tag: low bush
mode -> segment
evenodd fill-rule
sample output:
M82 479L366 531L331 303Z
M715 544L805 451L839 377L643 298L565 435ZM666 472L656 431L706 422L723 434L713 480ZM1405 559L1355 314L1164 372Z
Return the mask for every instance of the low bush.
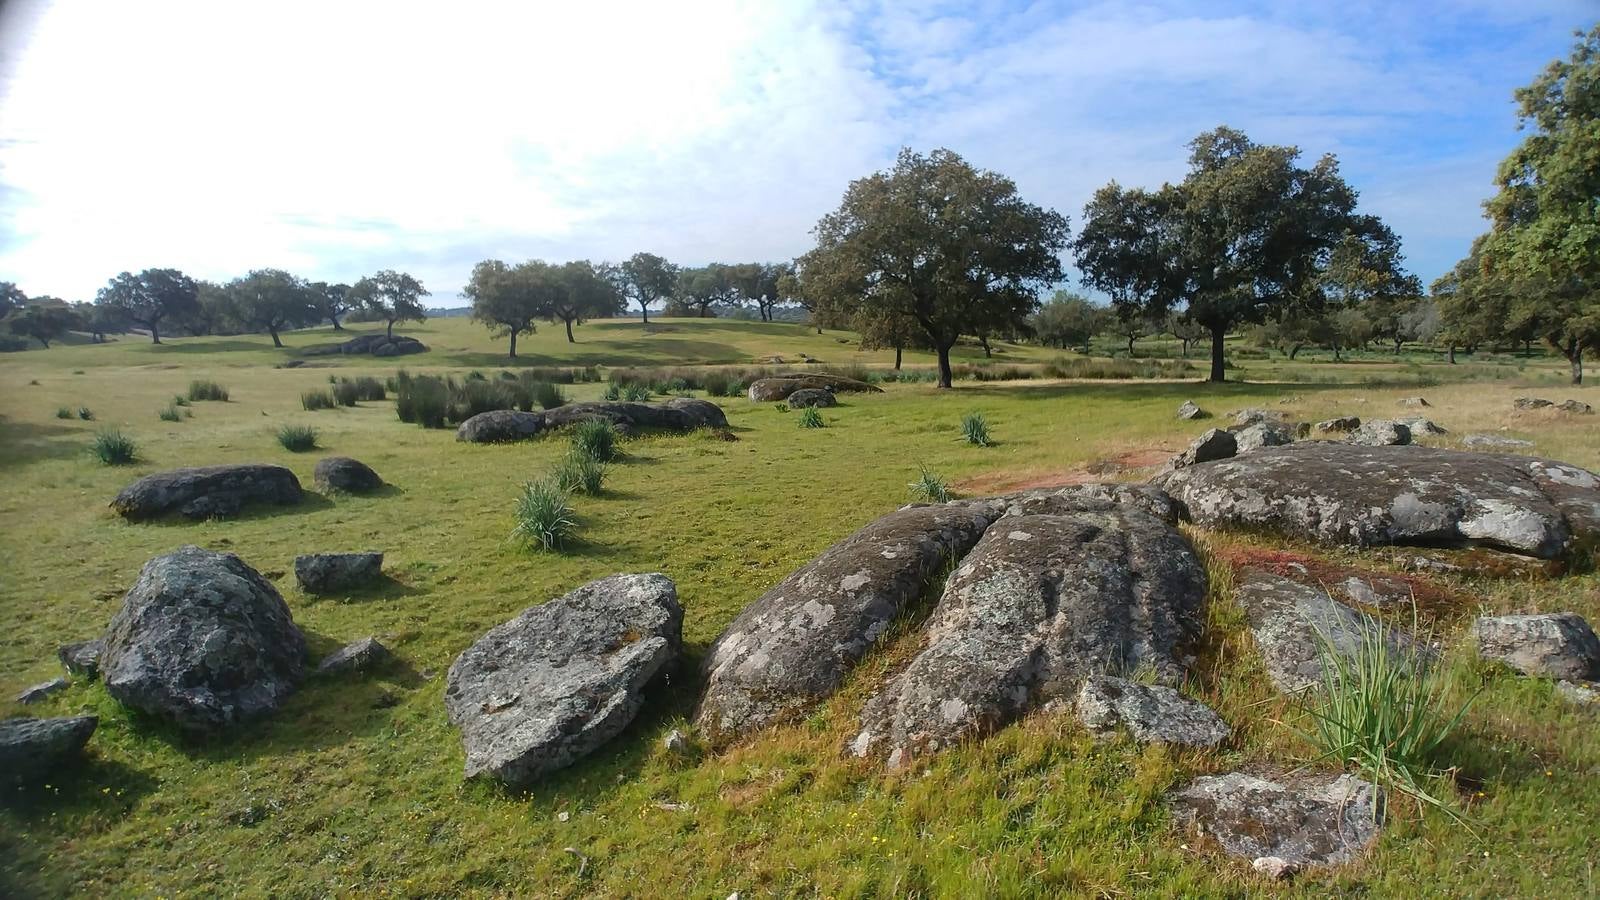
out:
M986 420L981 412L973 412L964 415L961 421L961 430L963 439L968 443L976 446L985 447L990 445L991 439Z
M180 407L187 407L191 404L188 398L182 395L174 395L171 401L173 405Z
M567 399L558 386L550 382L538 382L530 392L531 400L543 409L555 409L565 404Z
M402 371L397 377L394 387L397 416L401 421L419 425L426 428L442 428L446 426L446 417L450 406L448 391L443 379L428 376L412 377Z
M801 413L798 419L798 423L799 427L808 429L825 427L825 423L819 410L814 407L806 407Z
M624 386L622 393L622 399L633 402L645 402L650 400L652 395L652 391L647 385L635 383Z
M338 403L333 392L328 390L320 390L316 391L308 391L301 394L301 401L303 409L310 411L336 408Z
M137 445L132 439L115 428L108 428L97 433L90 446L91 453L104 465L126 465L135 462L137 458Z
M316 449L317 445L318 432L314 427L302 425L286 424L279 427L276 433L277 440L284 448L292 452L305 452Z
M555 479L526 482L514 509L514 526L511 537L533 548L549 551L560 549L576 530L577 524L575 515L569 503L569 495Z
M340 405L354 407L359 401L383 401L387 395L384 383L370 376L364 376L353 379L339 378L333 382L331 390L334 397Z
M188 399L192 401L214 401L225 402L229 400L229 391L218 382L211 380L195 380L190 383L188 390Z
M603 399L609 401L617 401L622 399L622 388L617 382L612 382L607 385L602 394Z
M925 465L920 467L919 477L909 485L912 498L917 501L933 503L943 503L951 500L953 496L945 479L930 470Z
M573 449L603 463L615 461L619 454L618 447L619 433L611 422L598 419L591 419L579 423L571 428L571 438Z
M72 419L75 415L73 410L69 407L57 407L56 416L59 419Z
M605 465L585 450L575 446L554 470L553 477L562 488L570 493L584 493L592 496L600 493L606 470Z
M159 419L163 421L176 422L181 421L183 417L181 412L176 405L170 404L158 412Z

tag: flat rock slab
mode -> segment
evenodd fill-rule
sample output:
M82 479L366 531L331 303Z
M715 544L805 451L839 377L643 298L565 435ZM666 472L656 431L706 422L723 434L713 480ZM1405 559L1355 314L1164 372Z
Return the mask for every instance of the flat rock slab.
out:
M1194 828L1215 839L1228 854L1249 861L1273 857L1295 866L1330 866L1350 861L1372 844L1380 829L1377 810L1378 788L1350 775L1329 776L1305 775L1264 778L1238 771L1218 776L1201 777L1169 798L1177 824Z
M18 704L29 705L42 701L55 694L67 688L71 683L64 678L58 677L48 681L34 685L21 691L14 699Z
M1276 531L1323 542L1358 547L1389 544L1478 544L1542 558L1561 556L1573 538L1600 533L1600 478L1587 470L1543 459L1412 446L1360 446L1331 442L1304 442L1282 447L1268 447L1243 456L1179 468L1154 479L1185 509L1190 520L1206 526L1235 526Z
M492 629L459 656L449 669L444 699L451 722L462 731L466 777L487 776L511 784L524 784L589 754L622 731L643 706L645 685L679 657L683 614L673 582L662 574L629 574L600 579L539 606L529 608L514 619Z
M1534 447L1534 442L1527 440L1498 435L1476 433L1466 435L1463 439L1464 445L1470 448L1512 449L1522 449Z
M375 638L369 636L346 645L323 659L316 668L317 675L333 675L364 672L381 665L390 658L390 652Z
M0 772L0 776L16 783L33 781L48 775L66 762L79 754L97 727L98 717L90 715L63 718L38 718L18 717L0 721Z
M176 469L143 477L122 490L111 502L111 508L128 520L144 520L174 513L193 519L221 518L233 515L249 504L291 505L301 501L303 494L300 484L293 473L285 467L265 464L238 464Z
M1374 618L1333 600L1326 591L1258 569L1248 568L1242 571L1234 596L1244 609L1271 682L1283 693L1297 693L1323 684L1325 654L1331 651L1353 659L1369 635L1381 634L1391 652L1406 656L1428 654L1416 648L1409 636L1385 627Z
M751 401L762 402L785 400L796 391L806 389L819 389L835 393L846 392L882 392L881 388L868 383L846 377L824 374L793 374L760 379L752 383L747 392Z
M304 673L307 646L286 605L272 584L234 555L187 546L147 562L108 629L100 664L107 691L123 704L164 719L191 733L211 733L269 714L296 688Z
M862 709L860 731L849 747L856 756L884 756L891 768L999 728L1046 704L1071 702L1089 676L1151 670L1160 679L1176 683L1185 671L1179 655L1200 635L1207 583L1204 568L1178 529L1138 506L1069 492L1016 498L988 529L949 580L927 624L925 645L902 672L887 681Z
M384 482L371 467L357 460L347 457L326 457L317 462L313 475L314 483L323 491L340 491L350 493L363 493L384 487Z
M699 726L715 740L729 739L803 711L838 688L846 675L886 631L896 614L921 597L947 565L965 554L1003 510L1003 504L963 502L903 509L881 517L838 542L747 606L710 647L703 665L708 682L696 716Z
M326 594L354 590L369 586L382 578L383 552L367 551L365 552L310 554L298 556L294 559L294 571L298 585L305 593Z
M1525 675L1573 681L1600 680L1600 640L1587 621L1574 612L1552 614L1516 615L1479 617L1474 624L1474 634L1482 657L1503 663Z
M478 443L508 442L529 439L549 431L592 420L608 421L625 432L641 429L660 429L686 431L704 427L727 427L726 415L714 402L696 398L676 398L659 403L649 403L622 401L599 401L568 404L545 411L494 410L478 414L461 423L457 430L457 440Z
M1148 743L1167 743L1212 748L1228 737L1232 731L1216 712L1204 704L1184 697L1171 687L1160 685L1147 685L1112 676L1092 676L1084 682L1076 701L1078 716L1085 726L1096 732L1111 732L1120 726L1126 728L1135 740Z

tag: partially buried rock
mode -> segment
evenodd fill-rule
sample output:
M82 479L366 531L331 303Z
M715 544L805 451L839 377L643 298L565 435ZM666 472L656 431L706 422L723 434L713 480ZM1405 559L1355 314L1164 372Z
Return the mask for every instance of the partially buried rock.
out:
M298 556L294 561L294 572L300 588L308 594L326 594L359 589L377 582L382 576L383 553L374 551L365 552L310 554Z
M318 675L332 675L364 672L381 665L390 658L390 652L375 638L369 636L346 645L323 659L316 669Z
M188 546L148 561L108 629L100 665L108 692L121 703L166 720L191 733L210 733L271 713L295 688L303 676L307 646L284 601L269 581L233 555Z
M1194 420L1204 418L1208 415L1196 404L1192 401L1185 401L1179 408L1177 414L1177 418L1181 420Z
M1404 398L1398 401L1399 406L1410 407L1430 407L1431 405L1426 399L1420 396Z
M0 721L0 773L14 783L19 784L37 780L48 775L79 754L97 727L98 717L90 715L63 718L38 718L18 717Z
M93 678L98 676L100 659L104 646L104 640L98 639L65 644L58 647L57 655L62 665L69 673Z
M1556 692L1562 699L1571 704L1587 710L1600 710L1600 683L1592 682L1575 682L1563 680L1556 683Z
M1229 855L1250 861L1271 857L1291 866L1328 866L1348 862L1373 843L1379 832L1379 791L1374 785L1347 774L1335 776L1309 774L1261 777L1240 771L1217 776L1200 777L1170 798L1175 821L1212 837Z
M373 469L360 461L347 457L329 457L319 460L314 470L314 482L321 489L327 491L340 491L350 493L360 493L375 490L384 486L384 482Z
M1551 401L1539 398L1524 397L1513 400L1513 407L1518 410L1531 410L1549 407L1554 405Z
M1185 698L1173 688L1161 685L1146 685L1113 676L1093 676L1085 681L1078 695L1076 705L1080 720L1091 730L1105 732L1124 725L1135 740L1206 747L1216 746L1230 734L1230 729L1214 711L1204 704Z
M676 660L680 650L683 612L671 580L660 574L614 575L588 584L491 629L456 659L448 673L445 701L451 722L460 729L466 754L465 776L485 775L507 783L523 784L587 755L620 733L643 707L645 686Z
M1464 437L1463 441L1464 445L1471 448L1512 449L1532 448L1535 444L1531 441L1497 435L1483 434L1469 434Z
M1390 420L1373 420L1366 422L1349 434L1346 440L1352 444L1368 446L1395 446L1411 444L1412 436L1410 428L1401 422Z
M1438 425L1428 418L1419 416L1399 419L1398 422L1407 428L1412 438L1420 436L1439 436L1449 434L1448 430Z
M26 705L30 705L42 701L52 695L67 688L70 683L64 678L59 677L34 685L21 691L15 698L15 702Z
M837 400L834 394L829 390L817 388L807 388L794 391L788 396L787 403L791 409L799 409L811 407L833 407L837 405Z
M249 503L288 505L300 502L303 496L299 482L290 470L282 466L261 464L239 464L176 469L143 477L122 490L110 504L113 509L128 520L143 520L174 513L193 519L219 518L234 515Z
M1361 426L1361 418L1354 416L1341 416L1316 423L1313 430L1318 434L1345 433L1353 431Z
M1282 423L1270 421L1259 421L1234 432L1237 453L1242 454L1264 447L1288 445L1295 440L1295 431Z
M646 403L626 401L597 401L568 404L544 411L492 410L478 414L461 423L457 430L457 441L489 443L525 440L554 430L588 421L606 421L625 433L641 429L659 429L689 431L703 427L722 428L727 426L726 415L714 402L696 398L675 398L659 403Z
M1234 457L1238 451L1238 444L1235 435L1229 431L1218 429L1210 429L1192 442L1187 449L1172 460L1169 465L1175 469Z
M757 380L750 385L748 392L749 399L756 402L769 402L787 399L793 392L804 389L824 389L835 393L848 392L882 392L881 388L869 383L841 376L809 373L776 376Z
M1574 612L1553 614L1490 616L1477 619L1474 629L1480 655L1505 664L1525 675L1576 681L1600 680L1600 640L1587 622Z
M1559 404L1557 408L1567 413L1582 414L1592 414L1593 410L1592 406L1586 403L1573 399L1569 399Z

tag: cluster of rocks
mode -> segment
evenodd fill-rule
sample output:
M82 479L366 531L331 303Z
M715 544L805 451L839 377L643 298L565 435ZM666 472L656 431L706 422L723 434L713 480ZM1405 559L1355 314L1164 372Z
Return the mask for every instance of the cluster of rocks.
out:
M809 389L826 391L833 394L852 392L881 393L882 389L872 384L847 377L827 374L789 374L760 379L752 383L747 391L750 400L758 402L786 401L796 391Z
M675 398L659 403L620 401L600 401L572 403L544 411L493 410L470 417L457 427L457 441L480 443L495 443L527 440L554 430L593 420L608 421L625 435L641 429L661 429L687 431L703 428L726 428L728 423L721 408L710 401L694 398Z
M1167 468L1175 469L1252 452L1265 448L1284 446L1313 436L1325 440L1340 437L1347 443L1365 446L1392 446L1409 445L1416 436L1437 436L1447 434L1447 430L1425 417L1419 416L1363 421L1358 416L1341 416L1312 424L1303 422L1291 423L1282 413L1256 408L1248 408L1233 412L1234 424L1220 429L1210 429L1194 440L1188 448L1170 461ZM1185 402L1177 414L1180 419L1200 419L1208 416L1192 402ZM1410 398L1409 405L1428 406L1427 402L1420 398Z
M389 336L385 334L372 334L357 337L339 344L306 348L301 351L301 356L364 355L370 355L376 357L394 357L426 352L429 348L417 339L405 336Z
M226 518L235 515L248 505L292 505L301 502L305 493L297 477L286 467L270 464L230 464L176 469L143 476L119 492L110 504L112 509L129 521L142 521L173 514L192 519ZM329 457L319 461L314 472L314 480L319 487L329 492L364 493L383 487L384 482L369 466L348 457Z
M1528 411L1546 409L1575 414L1593 414L1593 409L1591 405L1575 399L1568 399L1558 404L1543 398L1523 397L1513 400L1513 408L1519 411Z

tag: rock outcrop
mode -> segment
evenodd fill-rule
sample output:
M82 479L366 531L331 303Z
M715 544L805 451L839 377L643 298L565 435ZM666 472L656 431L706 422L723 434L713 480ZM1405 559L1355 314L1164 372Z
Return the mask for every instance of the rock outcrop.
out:
M307 646L286 605L272 584L234 555L187 546L147 562L108 629L100 664L107 691L121 703L171 722L191 733L215 732L270 713L293 691L303 676Z
M1564 552L1574 537L1600 533L1600 478L1585 470L1549 460L1421 447L1368 447L1332 442L1303 442L1200 465L1187 466L1157 476L1154 483L1164 488L1196 523L1208 526L1237 526L1275 531L1325 542L1357 547L1391 544L1471 544L1495 547L1542 558L1554 558Z
M309 554L295 557L293 568L297 582L302 591L312 594L326 594L354 590L369 586L381 579L384 553L375 551L365 552Z
M427 351L428 347L418 340L407 336L397 336L391 337L385 334L371 334L356 337L337 345L327 345L306 348L300 351L302 356L354 355L369 355L382 358L410 355Z
M457 440L478 443L504 442L530 439L546 432L591 420L609 421L625 433L640 429L662 429L684 431L705 427L727 427L726 415L716 404L706 400L693 398L675 398L661 403L647 403L623 401L601 401L574 403L543 411L494 410L478 414L461 423L457 430Z
M1295 441L1295 431L1282 423L1270 420L1261 420L1233 431L1236 447L1236 452L1240 454L1271 446L1283 446Z
M1574 612L1552 614L1488 616L1477 619L1473 628L1481 657L1504 663L1524 675L1579 682L1600 680L1600 640L1587 621Z
M234 515L245 505L253 503L287 505L299 503L303 496L301 486L291 470L281 466L264 464L237 464L177 469L145 476L122 490L109 504L117 513L130 520L145 520L173 513L193 519L219 518Z
M1350 775L1326 776L1310 774L1261 777L1239 771L1217 776L1201 777L1173 795L1170 800L1175 822L1211 836L1228 854L1246 860L1276 859L1295 867L1336 865L1353 859L1374 842L1380 829L1378 788Z
M834 394L829 390L814 388L803 388L792 393L787 398L787 405L792 409L799 409L811 407L833 407L837 405L837 400Z
M785 400L796 391L804 389L820 389L834 393L849 392L882 392L881 388L865 382L841 376L822 374L789 374L760 379L752 383L747 392L751 401L766 402Z
M1340 416L1316 423L1313 427L1314 432L1321 434L1346 433L1351 432L1359 428L1362 423L1360 418L1355 416Z
M320 490L353 493L361 493L375 490L384 486L384 482L373 469L360 461L347 457L327 457L318 461L314 470L314 482Z
M1238 451L1237 439L1232 432L1220 429L1209 429L1193 441L1185 451L1172 459L1168 465L1172 468L1180 468L1234 457Z
M97 727L98 717L90 715L62 718L40 718L18 717L0 721L0 773L0 777L17 784L35 781L49 775L65 763L78 756Z
M100 659L104 646L103 639L97 639L60 645L57 651L58 658L63 666L69 673L92 678L98 676Z
M1076 699L1076 707L1080 719L1091 731L1111 732L1119 726L1125 727L1135 740L1148 743L1168 743L1204 747L1215 746L1228 737L1231 730L1211 708L1199 702L1185 698L1174 689L1163 685L1147 685L1108 675L1097 675L1085 680Z
M678 659L683 612L672 581L661 574L616 575L592 582L491 629L457 658L448 672L445 702L451 722L461 730L468 777L483 775L511 784L524 784L543 774L566 766L614 738L636 715L644 703L644 687Z
M1411 444L1412 430L1404 423L1392 420L1370 420L1365 422L1349 434L1346 439L1351 444L1367 446L1398 446Z

